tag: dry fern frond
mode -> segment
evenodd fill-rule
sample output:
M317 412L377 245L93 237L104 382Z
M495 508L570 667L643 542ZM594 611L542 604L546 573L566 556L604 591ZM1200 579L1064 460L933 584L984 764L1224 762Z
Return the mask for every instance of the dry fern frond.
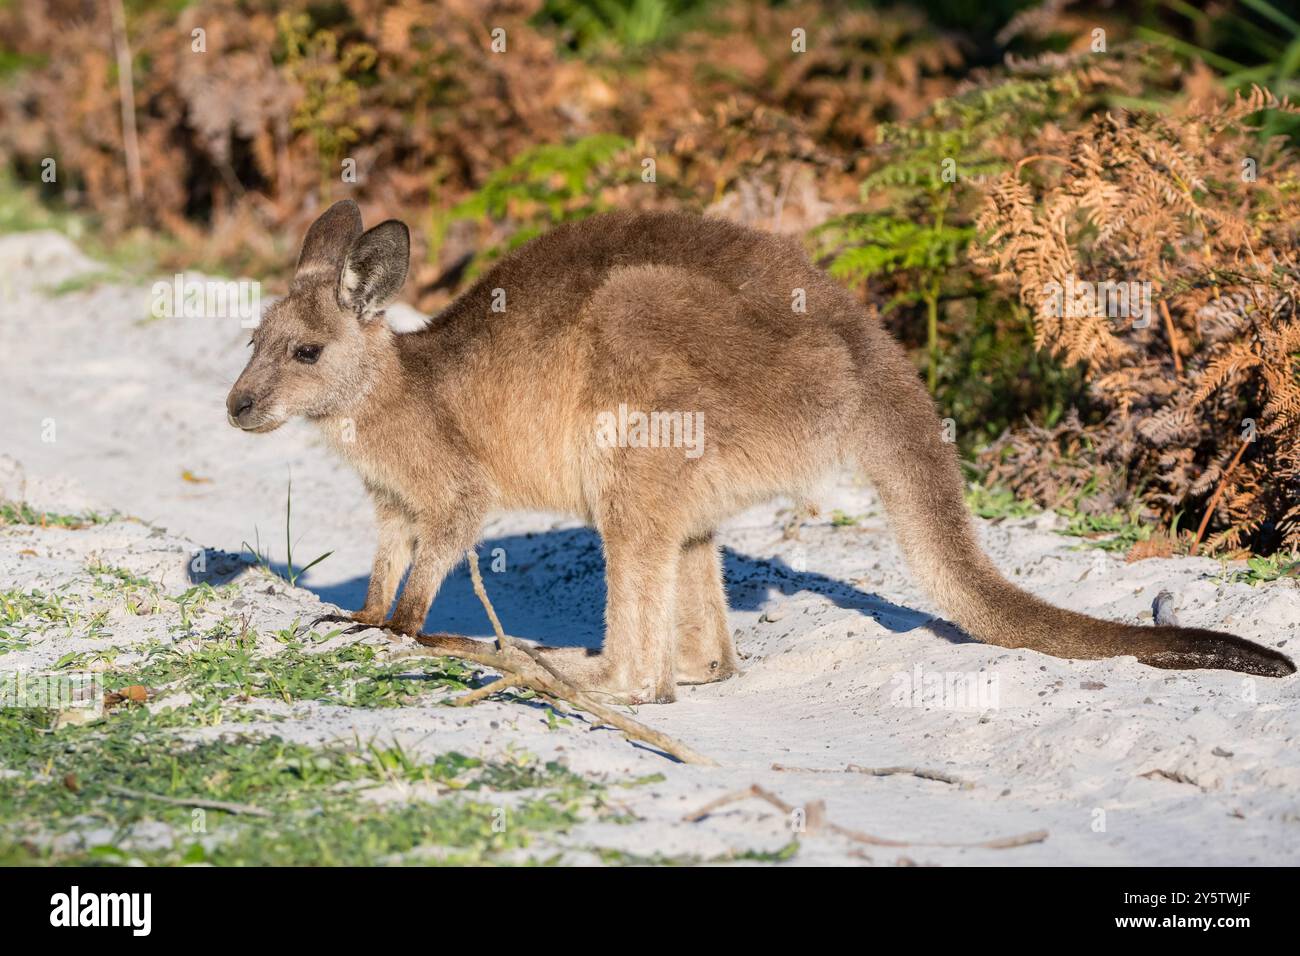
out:
M1259 87L1231 102L1199 100L1178 113L1156 116L1116 112L1100 115L1053 145L1062 162L1023 164L983 186L982 244L973 257L986 273L1031 308L1037 341L1064 361L1087 368L1092 398L1112 415L1097 431L1095 461L1127 472L1130 487L1168 519L1212 508L1205 547L1230 551L1247 545L1264 551L1300 548L1300 321L1300 269L1292 252L1300 208L1296 156L1260 144L1246 122L1262 110L1298 111ZM1073 310L1053 307L1048 292L1066 284L1139 283L1168 314L1167 323L1121 315L1099 296ZM1032 141L1023 147L1031 157L1043 148Z

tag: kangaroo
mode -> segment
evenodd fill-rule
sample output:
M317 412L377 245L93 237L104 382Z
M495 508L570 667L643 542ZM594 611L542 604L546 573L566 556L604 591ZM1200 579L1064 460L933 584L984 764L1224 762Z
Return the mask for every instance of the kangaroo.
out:
M670 213L611 213L560 226L508 254L420 331L396 335L381 314L405 283L409 260L409 229L394 219L364 231L358 205L346 200L333 205L308 229L288 294L270 306L251 338L254 352L226 400L229 423L248 432L269 433L294 415L317 422L329 444L359 471L377 512L378 546L364 604L351 618L402 635L418 635L442 580L475 544L489 510L532 509L567 512L594 526L602 537L607 579L606 631L602 650L544 649L548 662L577 686L625 702L672 702L678 685L718 681L738 673L715 533L721 522L741 510L780 495L806 499L835 468L854 466L876 486L908 563L952 620L981 642L1079 660L1128 655L1157 668L1216 668L1283 677L1296 669L1284 654L1226 633L1181 627L1117 624L1053 607L1010 584L977 546L953 444L945 442L934 404L904 350L850 293L813 265L797 242L721 220ZM707 431L697 455L667 443L610 441L609 424L628 411L694 414Z

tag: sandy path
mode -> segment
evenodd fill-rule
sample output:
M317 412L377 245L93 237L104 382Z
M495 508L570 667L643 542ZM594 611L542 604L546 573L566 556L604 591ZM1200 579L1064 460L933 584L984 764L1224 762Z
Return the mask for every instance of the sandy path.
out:
M279 728L317 739L363 726L425 745L489 753L513 742L559 753L582 772L613 775L665 772L667 780L628 798L643 824L605 829L600 838L638 852L709 854L727 846L779 846L789 835L782 819L759 803L738 804L697 825L679 817L729 789L761 783L795 805L825 799L829 818L842 825L900 839L967 842L1046 828L1046 842L1007 850L920 848L868 851L876 862L1248 864L1297 862L1300 849L1300 680L1271 681L1218 672L1169 673L1124 660L1076 663L968 643L940 620L902 563L871 492L845 478L819 504L860 518L855 526L836 527L825 517L805 525L797 540L782 540L780 505L752 510L724 529L732 623L746 666L740 679L685 691L674 706L641 708L641 718L720 760L717 771L675 766L603 732L556 734L520 705L488 703L465 713L435 706L367 713L320 708ZM66 576L91 552L115 551L117 563L181 575L187 547L238 549L258 529L274 560L283 560L285 486L291 469L298 563L334 551L305 581L313 594L285 589L258 611L278 626L317 607L315 595L349 608L360 604L374 527L359 481L300 424L264 438L241 435L224 424L224 394L245 360L246 334L235 321L180 319L147 322L150 288L110 285L54 296L48 287L98 267L53 233L0 237L1 493L61 509L117 509L168 529L167 547L129 523L79 532L37 531L42 559L21 558L12 533L0 539L0 587L25 586ZM1026 586L1064 607L1132 620L1142 619L1159 589L1171 589L1183 624L1226 628L1294 654L1300 639L1300 589L1291 581L1256 586L1224 583L1220 563L1206 559L1151 560L1130 565L1053 532L1054 517L983 524L984 541L1000 567ZM488 526L481 554L503 548L506 570L486 577L499 612L513 633L550 641L598 643L604 590L598 540L573 523L535 514L498 517ZM461 570L436 601L428 626L486 634L486 622ZM799 862L858 862L861 847L835 836L805 840ZM901 764L941 771L971 784L968 788L906 776L874 777L842 772L848 764L878 767ZM927 675L982 687L984 702L933 693ZM39 665L52 647L4 660L3 667Z

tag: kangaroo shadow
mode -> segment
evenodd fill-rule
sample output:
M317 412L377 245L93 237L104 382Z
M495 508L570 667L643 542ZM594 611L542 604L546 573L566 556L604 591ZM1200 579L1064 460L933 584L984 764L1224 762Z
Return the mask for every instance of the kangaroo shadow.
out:
M606 589L600 537L592 529L574 528L499 537L480 542L478 553L486 589L501 621L509 634L557 646L599 647L603 639ZM836 606L866 614L890 631L901 634L921 627L957 644L972 640L953 625L819 573L794 569L781 559L755 558L724 548L723 563L730 609L756 612L776 593L787 596L805 592L821 595ZM492 636L490 622L473 589L467 565L463 559L442 584L425 623L425 632L450 632L483 637ZM368 579L364 576L329 585L312 585L309 573L300 583L325 601L349 609L359 608L364 602Z

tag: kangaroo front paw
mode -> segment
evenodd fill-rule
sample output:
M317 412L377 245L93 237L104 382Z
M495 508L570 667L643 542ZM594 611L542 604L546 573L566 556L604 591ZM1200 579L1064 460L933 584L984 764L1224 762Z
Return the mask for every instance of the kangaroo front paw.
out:
M353 634L373 626L371 622L362 620L355 614L328 613L319 616L311 622L310 629L326 623L334 623L352 625L343 629L343 634Z
M329 612L316 617L309 626L314 627L324 623L355 623L354 618L349 614Z
M343 634L353 634L374 627L383 627L383 612L369 612L364 608L351 614L333 613L322 614L309 625L313 628L324 623L335 623L352 625L344 629Z
M383 626L385 613L382 609L378 610L363 607L363 608L353 613L351 617L356 623L365 625L371 627L379 627Z

